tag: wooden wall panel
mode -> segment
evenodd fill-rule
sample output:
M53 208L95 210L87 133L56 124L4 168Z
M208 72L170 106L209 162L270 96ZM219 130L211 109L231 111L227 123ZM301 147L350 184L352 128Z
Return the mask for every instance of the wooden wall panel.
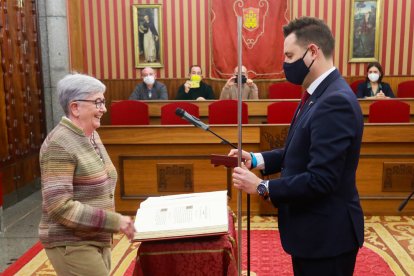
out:
M38 38L39 33L38 26L38 19L36 7L36 1L32 0L33 1L25 1L24 10L24 22L22 31L24 39L23 44L23 69L25 84L23 92L26 98L26 107L25 121L29 130L28 135L26 138L29 146L29 152L38 152L46 134L46 126L42 85L43 79L41 71L42 64L40 58L40 42Z
M0 144L0 162L5 162L8 158L10 156L9 152L7 131L6 118L7 114L6 113L6 105L4 104L0 104L0 141L2 141ZM2 90L0 94L0 103L5 103L5 94L3 93L4 89L2 89ZM3 32L0 32L0 44L3 44L4 40L4 37ZM0 77L0 88L4 87L4 82L2 77ZM4 16L0 20L0 28L3 29L3 20ZM3 76L3 66L0 66L0 76ZM3 58L2 55L2 51L0 51L0 60L4 59Z
M1 21L0 38L1 55L0 108L0 137L2 142L0 148L0 170L4 174L3 188L6 194L14 192L30 183L34 183L35 179L39 177L38 152L45 136L46 130L43 99L41 68L38 34L38 20L35 0L25 1L0 1L0 8Z

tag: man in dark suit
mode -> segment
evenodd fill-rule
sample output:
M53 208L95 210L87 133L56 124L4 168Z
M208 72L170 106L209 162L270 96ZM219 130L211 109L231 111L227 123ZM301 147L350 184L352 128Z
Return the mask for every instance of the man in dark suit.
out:
M284 27L284 52L285 58L284 69L287 80L296 84L302 84L309 96L308 100L303 98L293 118L284 148L260 153L249 153L243 150L242 157L246 160L245 165L234 169L233 178L234 186L250 194L258 194L278 208L278 218L281 240L284 250L292 256L294 275L353 275L357 253L364 240L364 220L355 181L363 130L363 117L356 97L347 83L333 65L334 38L329 28L321 19L304 17L294 20ZM260 169L264 175L281 172L281 177L277 179L263 180L249 170L256 167ZM238 150L231 150L229 156L237 156Z

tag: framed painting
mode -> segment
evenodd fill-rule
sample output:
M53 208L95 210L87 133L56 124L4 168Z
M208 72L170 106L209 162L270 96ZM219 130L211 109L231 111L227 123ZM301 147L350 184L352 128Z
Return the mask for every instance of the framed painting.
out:
M352 0L350 27L350 33L349 62L365 62L378 61L379 53L380 20L381 0Z
M133 19L134 44L135 58L135 67L138 68L150 67L155 68L159 68L163 67L162 21L162 5L154 4L143 5L145 4L132 5Z

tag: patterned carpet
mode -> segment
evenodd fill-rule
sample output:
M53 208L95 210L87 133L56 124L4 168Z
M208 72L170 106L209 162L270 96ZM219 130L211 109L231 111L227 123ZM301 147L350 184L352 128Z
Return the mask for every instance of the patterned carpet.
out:
M364 248L359 252L355 275L414 275L414 218L406 216L371 216L365 218L365 241ZM280 247L280 242L278 238L276 218L253 216L251 220L251 229L255 230L252 236L252 251L258 252L255 246L260 248L260 258L252 256L251 261L251 275L292 275L290 259ZM56 275L43 249L37 244L5 271L2 275ZM112 275L131 275L136 254L139 243L130 244L123 235L114 235L114 247L112 253ZM278 264L263 267L261 263L273 264L274 259L265 259L271 257L277 258ZM272 269L276 266L284 268L276 273ZM259 274L255 272L255 265L261 267ZM259 247L260 243L268 245ZM243 226L246 226L244 217Z
M359 253L354 275L414 275L414 218L409 216L365 216L365 240L364 247ZM255 216L251 218L251 229L264 230L277 230L277 221L275 217L265 217ZM283 251L278 260L283 260L287 263L283 267L291 267L290 263L290 258L286 258ZM277 275L292 275L291 271L287 270ZM387 270L380 264L383 262L388 266ZM245 226L245 218L242 225ZM251 264L255 260L251 258ZM254 245L252 241L252 252ZM275 275L270 273L268 275Z

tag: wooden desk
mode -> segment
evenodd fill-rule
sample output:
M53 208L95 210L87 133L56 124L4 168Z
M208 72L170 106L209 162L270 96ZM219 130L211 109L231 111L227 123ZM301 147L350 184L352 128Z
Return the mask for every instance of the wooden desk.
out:
M288 101L299 102L299 99L294 100L272 99L274 100L264 99L262 100L245 100L248 106L249 122L251 124L260 124L267 121L267 106L275 102ZM146 101L149 106L150 124L155 125L160 123L161 111L161 107L166 104L173 102L174 101ZM208 123L208 105L215 101L213 100L208 100L204 101L189 101L199 106L200 115L200 119L207 123ZM368 121L369 105L373 103L376 100L366 99L358 99L366 122ZM411 122L414 122L414 98L405 98L400 100L406 102L410 104ZM109 124L109 119L110 107L106 107L108 108L108 113L103 120L103 124Z
M225 167L213 167L210 163L210 154L227 154L231 148L227 145L220 144L220 140L212 134L191 126L167 126L151 125L149 126L103 126L98 130L103 141L119 174L115 197L117 210L124 213L135 214L140 202L149 196L189 192L202 192L226 189L227 174ZM359 167L357 173L357 184L365 214L398 214L397 209L400 203L408 194L414 181L414 124L365 124ZM255 152L283 146L288 130L288 125L258 125L250 124L243 127L243 149ZM258 197L251 196L251 210L253 214L275 214L275 209ZM217 125L210 128L233 143L237 144L237 125ZM233 196L228 203L233 210L237 210L237 197ZM409 203L404 210L403 214L414 213L414 204ZM232 194L236 196L237 190L233 188Z

